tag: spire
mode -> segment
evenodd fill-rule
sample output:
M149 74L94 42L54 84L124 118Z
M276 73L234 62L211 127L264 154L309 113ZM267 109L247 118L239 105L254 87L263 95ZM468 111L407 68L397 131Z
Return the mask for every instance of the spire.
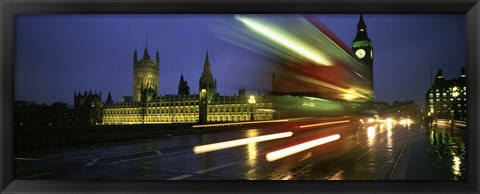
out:
M208 61L208 47L206 50L206 61Z
M146 60L148 59L149 61L150 57L150 56L148 52L148 32L146 35L146 43L144 51L143 59Z
M156 62L158 66L159 64L159 54L158 49L157 47L156 56Z
M204 74L211 74L211 70L209 69L211 69L209 61L208 50L207 48L206 53L206 54L204 66Z
M360 14L360 18L358 24L357 23L357 28L364 28L365 30L366 26L366 25L363 18L363 14Z
M112 103L112 99L110 91L109 92L107 98L107 103Z
M137 50L135 47L134 54L134 62L135 64L138 60L138 57Z
M369 40L367 32L367 27L365 23L363 18L363 14L361 14L359 20L359 21L357 25L357 33L355 37L354 41L358 41Z

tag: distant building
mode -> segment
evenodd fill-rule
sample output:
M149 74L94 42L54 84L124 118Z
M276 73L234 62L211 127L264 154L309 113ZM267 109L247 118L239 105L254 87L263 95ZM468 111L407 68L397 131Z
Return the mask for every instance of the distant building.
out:
M244 89L239 90L238 95L230 96L222 96L217 93L217 83L212 74L209 60L208 51L206 54L203 71L199 80L199 94L190 94L190 88L185 78L181 75L178 88L178 93L160 96L158 94L158 83L159 74L158 69L159 59L158 52L154 62L150 58L146 47L143 59L137 62L137 51L134 52L134 86L133 99L124 96L122 102L116 103L110 99L102 106L102 118L101 120L103 124L144 124L167 123L194 123L250 121L253 113L253 120L269 120L273 119L273 113L272 104L267 95L253 95L255 99L255 104L250 104Z
M447 80L443 75L441 69L437 72L434 83L428 91L425 97L426 101L426 107L427 115L434 119L450 119L461 120L466 121L467 102L466 98L467 94L467 90L465 68L461 68L461 73L459 77L455 79Z
M73 114L73 107L66 104L68 103L60 102L56 102L49 105L45 104L38 105L32 102L22 101L15 101L14 103L15 107L14 112L14 125L20 127L30 127L63 126L69 126L74 124Z
M386 102L381 101L377 101L375 102L374 103L374 109L378 111L379 112L381 112L389 108L390 108L390 104Z
M407 100L409 101L394 101L392 105L387 109L381 112L385 115L391 116L398 119L399 118L410 118L416 121L421 121L423 117L422 111L420 107L412 100Z
M90 92L84 91L83 95L79 92L74 94L74 123L77 125L93 125L100 124L102 121L101 108L102 110L102 104L101 100L102 96L101 91L100 93L89 91Z

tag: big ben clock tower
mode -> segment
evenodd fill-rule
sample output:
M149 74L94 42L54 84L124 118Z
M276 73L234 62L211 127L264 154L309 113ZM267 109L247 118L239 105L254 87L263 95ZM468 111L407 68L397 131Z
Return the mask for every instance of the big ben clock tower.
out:
M364 15L360 15L360 17L359 21L357 25L357 32L355 38L352 43L352 50L358 58L362 60L365 64L368 71L368 78L371 84L372 99L372 101L374 97L373 92L373 47L372 43L369 38L367 32L367 27L364 21L363 16Z
M357 33L355 38L353 42L352 43L352 49L356 56L363 61L371 68L373 67L373 47L372 43L368 37L367 31L367 27L363 19L363 15L360 15L360 19L357 25Z

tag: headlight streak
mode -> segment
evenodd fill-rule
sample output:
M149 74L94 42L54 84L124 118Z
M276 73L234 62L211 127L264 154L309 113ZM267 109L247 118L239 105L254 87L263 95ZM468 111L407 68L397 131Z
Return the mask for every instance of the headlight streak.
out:
M214 124L196 125L191 126L194 128L211 127L218 127L223 126L236 125L253 124L266 123L283 122L287 122L290 120L286 119L282 119L278 120L274 120L260 121L240 122L230 123Z
M367 129L367 135L369 140L373 140L376 135L375 129L376 130L374 126L369 126Z
M298 128L301 128L315 127L318 126L329 125L333 124L346 123L350 122L350 120L343 120L341 121L336 121L332 122L320 123L307 125L303 125Z
M293 136L293 132L282 132L284 133L279 133L248 138L234 140L216 143L197 146L196 145L193 149L194 154L198 154L219 150L234 147L245 145L252 143L267 141L277 139L289 137Z
M320 54L321 51L316 50L312 48L303 42L299 40L288 34L283 33L275 29L262 24L252 19L237 15L236 18L253 30L271 40L283 46L288 48L292 51L305 57L311 60L320 65L332 66L332 63L324 56Z
M327 102L331 102L332 101L320 98L305 96L302 97L304 98L312 100L315 100Z
M321 138L303 143L276 151L268 153L266 156L266 160L270 162L283 158L287 157L289 156L303 151L314 147L340 139L340 135L338 134L334 134L336 135L333 135Z
M318 80L295 73L292 73L297 79L313 84L317 85L331 89L341 92L351 94L361 98L370 99L370 98L365 95L361 94L357 92L346 89L329 83Z

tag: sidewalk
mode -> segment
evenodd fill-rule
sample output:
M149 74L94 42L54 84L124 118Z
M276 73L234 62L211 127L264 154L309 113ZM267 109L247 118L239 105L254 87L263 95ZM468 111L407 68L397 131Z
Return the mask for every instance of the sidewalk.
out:
M396 166L392 175L391 180L451 180L451 166L449 166L443 161L439 161L434 158L434 154L435 150L432 145L428 143L425 128L419 126L411 128L411 133L407 141L408 141L404 149ZM445 154L444 158L446 159L450 155Z

